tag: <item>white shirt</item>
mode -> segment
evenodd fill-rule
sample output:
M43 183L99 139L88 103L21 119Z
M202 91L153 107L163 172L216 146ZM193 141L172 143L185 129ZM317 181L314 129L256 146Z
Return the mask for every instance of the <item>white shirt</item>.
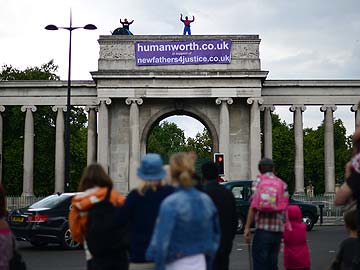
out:
M204 254L195 254L197 255L188 256L177 260L171 263L166 265L165 269L168 270L206 270L206 263Z

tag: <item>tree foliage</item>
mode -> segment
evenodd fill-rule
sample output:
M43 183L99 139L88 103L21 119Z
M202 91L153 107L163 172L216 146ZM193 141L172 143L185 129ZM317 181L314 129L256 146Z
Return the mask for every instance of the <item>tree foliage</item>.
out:
M34 191L35 195L47 195L54 192L55 137L55 129L56 113L52 111L51 106L37 106L37 111L33 113L34 119ZM15 195L21 195L22 191L24 138L25 113L21 112L20 106L6 106L6 110L3 114L4 123L3 146L3 182L8 194ZM82 173L82 169L86 164L86 116L84 112L81 108L72 108L70 120L71 120L71 128L70 183L71 190L76 190L78 181ZM0 71L0 81L19 80L60 80L56 73L58 67L52 60L38 67L29 67L23 70L20 70L10 65L4 65Z
M277 174L285 181L289 184L290 193L294 192L295 179L294 174L294 166L295 148L293 127L280 120L279 116L275 114L272 114L273 126L273 159L276 165ZM315 193L320 194L324 193L325 189L324 168L324 123L323 123L315 129L307 128L304 129L304 182L305 186L311 182L315 188ZM345 164L349 159L351 155L351 138L346 136L346 130L341 119L334 119L334 139L335 161L335 178L337 182L341 181L343 178Z
M157 153L161 155L165 163L168 163L169 157L174 153L185 151L186 147L184 131L178 127L175 123L172 123L165 121L158 125L153 128L147 142L147 152L153 153Z
M324 124L323 121L319 127L315 130L310 128L304 130L304 165L305 169L304 171L305 185L309 184L310 180L314 186L317 193L324 193L325 189L324 170L325 170L324 161ZM340 182L343 180L345 164L350 159L352 150L351 149L351 138L346 136L346 129L340 119L334 119L334 139L335 161L335 181Z
M213 144L212 139L209 132L205 127L202 132L198 132L195 137L195 138L188 137L187 139L186 148L187 151L194 151L197 153L198 157L200 157L204 159L211 160L212 158L212 146Z
M197 160L195 165L197 173L200 175L201 165L205 160L211 160L212 154L212 140L210 135L206 127L202 132L198 132L194 138L189 137L185 139L184 131L177 126L176 123L172 123L165 121L158 124L160 125L155 126L151 132L147 142L147 152L151 152L158 153L163 157L164 163L168 163L170 155L174 153L181 152L195 151L197 155Z
M276 166L276 172L279 177L288 183L290 191L294 190L294 143L294 139L293 130L292 126L288 125L283 121L281 121L278 115L272 113L272 122L273 126L272 130L273 138L273 159Z
M202 175L201 171L201 167L204 162L212 160L212 148L213 144L212 139L209 132L207 128L204 128L202 132L198 132L195 137L195 138L188 137L187 140L186 151L193 151L197 154L197 158L195 164L195 168L196 172L199 176Z

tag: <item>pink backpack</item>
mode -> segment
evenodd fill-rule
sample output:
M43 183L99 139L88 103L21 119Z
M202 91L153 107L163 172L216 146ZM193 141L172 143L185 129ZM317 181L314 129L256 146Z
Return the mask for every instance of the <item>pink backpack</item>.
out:
M256 191L252 198L251 207L256 209L262 212L276 212L285 211L287 207L288 203L288 197L283 195L286 188L286 184L279 178L272 174L261 174L257 177L259 178L259 182L257 186Z

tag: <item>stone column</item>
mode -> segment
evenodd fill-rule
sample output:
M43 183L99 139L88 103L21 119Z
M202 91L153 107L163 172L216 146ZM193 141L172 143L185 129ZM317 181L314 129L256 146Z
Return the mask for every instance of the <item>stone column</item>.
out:
M3 118L2 114L5 110L5 107L1 105L0 106L0 184L2 181L2 172L3 154Z
M292 105L289 109L293 114L294 135L295 151L295 162L294 166L295 172L295 194L299 195L304 194L304 168L303 137L304 137L303 132L303 113L307 108L303 105Z
M248 104L251 105L250 112L250 120L249 149L249 169L250 169L249 173L250 179L255 179L258 174L258 164L261 158L261 142L260 131L261 133L260 124L260 114L259 105L261 105L264 99L260 98L248 98L247 101Z
M52 108L54 112L57 112L56 123L56 131L55 154L55 192L64 192L65 169L65 150L64 133L65 129L64 122L64 113L67 109L66 106L54 106Z
M111 99L107 98L109 99L102 99L100 100L99 109L99 116L98 123L99 127L98 131L98 163L100 163L108 174L109 172L109 142L110 144L109 137L109 126L108 107L111 103Z
M25 120L24 141L24 154L23 177L23 189L22 196L33 196L33 180L34 158L34 121L32 113L36 111L37 108L34 106L22 106L21 109L22 112L26 112Z
M86 106L85 109L88 113L88 117L87 138L87 165L94 163L96 160L97 130L97 106Z
M229 180L230 177L229 172L230 152L229 148L230 140L230 129L229 112L228 105L234 104L233 103L233 99L231 98L217 98L215 102L216 102L216 104L220 105L219 138L219 152L224 154L224 176L223 176L225 180Z
M360 126L360 107L357 103L355 106L354 104L351 108L351 111L354 112L355 112L355 128Z
M275 109L276 108L272 105L262 105L260 108L261 111L264 111L264 136L263 134L264 142L264 157L272 159L272 118L271 114Z
M136 187L138 184L137 170L139 166L141 157L140 156L140 132L139 121L140 123L139 114L139 105L143 105L143 100L140 98L127 98L125 101L126 104L131 106L130 107L129 121L130 127L130 140L129 163L129 186L130 190Z
M335 163L334 144L334 140L333 117L333 112L338 108L334 105L323 105L320 109L324 114L324 151L325 173L325 193L330 194L335 192Z

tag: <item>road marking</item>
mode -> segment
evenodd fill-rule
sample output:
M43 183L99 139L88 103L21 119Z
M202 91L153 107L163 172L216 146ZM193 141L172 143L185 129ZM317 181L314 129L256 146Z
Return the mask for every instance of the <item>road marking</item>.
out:
M336 253L336 251L334 250L329 250L329 253Z
M237 251L242 251L244 249L239 249L241 248L237 249Z

